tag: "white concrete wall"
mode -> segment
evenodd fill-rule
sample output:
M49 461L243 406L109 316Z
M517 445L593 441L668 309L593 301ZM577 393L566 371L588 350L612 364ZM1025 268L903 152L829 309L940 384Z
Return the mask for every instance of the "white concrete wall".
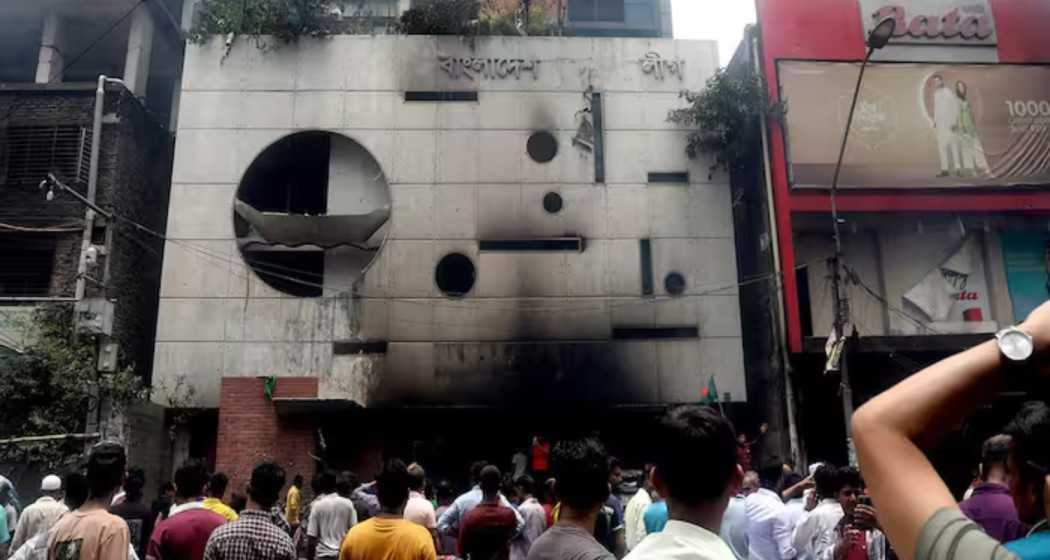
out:
M620 403L693 402L712 374L722 392L746 399L730 196L725 175L708 176L708 162L685 157L686 132L665 121L668 109L680 106L679 89L700 89L718 65L714 43L659 39L479 38L474 48L460 38L340 36L266 52L239 44L224 62L221 42L187 49L174 170L157 337L154 379L163 386L183 377L195 385L201 406L215 406L220 376L298 375L322 377L322 394L366 400L368 380L340 378L367 370L400 397L418 400L458 398L440 387L487 386L496 374L483 358L490 348L510 352L507 341L582 341L601 345L601 355L615 357L607 398ZM242 173L263 148L286 134L301 129L326 129L354 139L374 156L391 187L392 211L388 239L352 302L346 295L352 281L339 281L331 258L324 298L298 299L276 292L245 267L235 246L230 206ZM606 184L594 184L594 157L570 145L589 85L605 98ZM437 56L539 59L537 78L453 79L439 68ZM568 235L586 237L583 253L479 254L477 240ZM468 255L477 267L477 283L463 299L444 298L433 282L437 260L454 250ZM700 339L626 342L610 340L613 325L699 325ZM390 340L386 362L370 370L332 353L332 341L354 338ZM404 103L404 90L478 89L477 103ZM651 50L686 62L684 79L644 75L638 59ZM546 165L533 162L524 149L530 132L549 129L559 140L559 155ZM641 297L639 238L651 238L656 299ZM646 185L648 171L690 171L690 185ZM681 271L689 281L686 296L671 299L663 292L663 276L670 271ZM548 215L540 205L544 193L558 191L566 202L561 214ZM488 402L493 396L480 391L461 398ZM450 364L449 349L465 356Z

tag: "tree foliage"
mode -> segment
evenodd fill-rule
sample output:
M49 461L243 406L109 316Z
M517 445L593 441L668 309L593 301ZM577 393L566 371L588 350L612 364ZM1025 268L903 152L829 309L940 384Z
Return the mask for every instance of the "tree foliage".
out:
M72 325L72 306L55 304L37 308L25 328L29 329L28 343L24 353L0 353L0 394L5 398L0 411L0 438L82 433L89 413L101 398L108 398L114 407L120 409L144 397L145 393L138 376L129 368L108 374L98 374L96 368L95 341L89 338L74 336ZM48 441L0 445L0 461L39 465L51 469L72 464L83 451L83 442L69 439L57 439Z
M317 37L326 36L338 31L337 20L329 14L332 4L329 0L203 0L198 6L197 16L189 33L189 40L202 45L212 35L234 36L239 35L270 35L285 43L295 41L301 37Z
M704 90L698 92L684 91L679 95L689 103L688 107L673 110L669 113L668 120L691 128L686 149L689 157L694 158L701 154L707 154L713 157L712 172L718 169L728 170L745 156L754 138L757 120L769 116L779 117L781 107L770 103L763 80L756 75L738 76L731 75L726 69L719 69L708 81Z

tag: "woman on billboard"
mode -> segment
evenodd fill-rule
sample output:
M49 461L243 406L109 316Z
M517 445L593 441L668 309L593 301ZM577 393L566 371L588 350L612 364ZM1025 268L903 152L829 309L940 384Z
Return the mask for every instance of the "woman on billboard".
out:
M967 96L967 86L965 82L957 80L955 90L960 105L957 128L958 139L961 156L961 165L964 173L971 176L987 174L989 167L977 129L972 106Z

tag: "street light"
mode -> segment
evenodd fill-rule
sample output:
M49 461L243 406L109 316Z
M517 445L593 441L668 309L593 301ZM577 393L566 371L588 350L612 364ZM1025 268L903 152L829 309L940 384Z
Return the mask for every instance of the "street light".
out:
M839 360L839 367L841 378L841 391L849 461L851 465L856 465L856 453L852 439L851 420L853 413L853 399L847 364L847 345L844 330L845 325L850 313L848 299L841 291L842 255L840 224L837 203L838 180L860 90L867 64L874 52L886 46L894 34L897 20L890 17L879 22L869 35L867 41L868 50L862 62L855 88L831 184L830 199L835 250L833 261L832 282L833 299L835 303L834 328L836 343L841 345Z

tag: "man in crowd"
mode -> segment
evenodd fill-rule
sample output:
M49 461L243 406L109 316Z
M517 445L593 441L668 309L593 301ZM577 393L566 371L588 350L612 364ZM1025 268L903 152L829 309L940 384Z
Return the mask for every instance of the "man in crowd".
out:
M221 516L227 521L233 521L237 520L238 516L236 512L226 504L223 501L229 481L227 475L221 472L217 472L211 476L208 482L207 489L207 496L202 503L205 508Z
M301 490L303 483L303 478L301 474L296 474L291 485L287 491L284 516L291 527L293 532L299 527L300 523L301 494Z
M272 523L270 512L279 499L280 492L286 481L285 471L274 462L263 462L253 468L248 489L248 504L236 521L224 525L216 529L208 540L204 555L204 560L296 560L295 548L291 539L287 533Z
M798 555L807 558L820 558L821 553L833 548L835 540L835 529L843 515L842 507L839 502L838 495L840 487L839 482L838 469L830 464L823 464L814 473L815 489L818 501L817 506L804 517L795 528L794 547Z
M402 461L394 459L386 462L382 472L378 475L375 486L381 509L378 515L353 527L342 543L339 560L436 560L436 552L432 537L424 527L403 519L404 508L408 500L409 488L407 468Z
M407 470L409 476L410 490L409 499L406 505L404 515L405 519L425 527L435 538L437 544L437 520L433 504L423 494L426 482L426 472L420 464L412 463Z
M308 560L333 560L338 558L341 544L348 531L358 522L353 502L337 493L337 481L335 473L331 471L323 471L319 479L318 488L320 495L310 506L310 513L307 520Z
M794 547L794 531L806 510L805 491L812 481L805 481L799 473L791 472L783 476L783 483L784 490L781 494L785 498L785 503L780 513L776 523L778 547L780 549L781 557L787 559L797 557L797 552Z
M1008 435L995 435L983 443L980 477L981 482L973 488L972 496L959 504L961 511L969 518L975 522L989 535L1003 543L1023 538L1027 528L1020 522L1016 508L1010 495L1007 465L1011 441Z
M722 523L719 534L729 546L737 560L747 560L749 543L747 534L748 524L745 503L747 496L757 491L759 484L758 474L753 471L747 471L744 475L739 492L731 496L722 519Z
M175 473L174 480L176 489L175 504L168 517L157 525L148 543L146 558L156 560L177 560L202 558L208 539L213 531L226 522L225 518L205 508L202 497L209 478L206 467L199 460L191 459L184 463Z
M643 515L646 535L662 532L669 518L668 508L665 499L657 493L656 497L653 501L646 509Z
M114 442L102 442L93 446L89 454L87 468L88 498L81 506L61 517L48 533L48 558L52 560L127 560L130 544L128 525L123 519L107 512L113 497L120 488L124 478L126 463L124 447Z
M62 483L60 478L53 474L49 474L42 479L40 490L42 495L38 500L24 509L18 526L11 541L9 550L13 552L18 550L25 542L37 535L47 531L56 523L60 516L69 511L67 507L59 501L62 497Z
M637 491L627 504L624 515L625 533L625 543L628 550L632 550L646 535L644 520L644 514L647 507L652 504L651 487L649 477L651 470L651 465L646 465Z
M131 545L139 557L144 557L146 552L146 546L153 530L156 518L150 506L144 502L143 489L145 482L145 474L142 468L136 467L128 469L124 485L125 495L123 503L110 507L111 513L124 519L128 525Z
M615 457L610 457L609 476L610 493L603 510L603 516L599 518L599 533L595 535L603 545L618 558L622 558L626 553L624 510L622 502L617 494L623 479L621 462Z
M158 498L152 502L151 509L153 513L160 521L167 517L174 502L174 497L175 491L173 483L169 481L162 484L159 490Z
M795 556L791 541L791 531L784 528L781 524L781 514L785 506L779 494L776 490L782 473L780 462L766 466L758 471L760 488L746 497L745 506L748 528L749 558L756 560L788 560Z
M829 555L827 551L821 551L819 560L884 560L886 556L886 544L885 537L878 528L878 523L874 508L869 505L859 503L863 492L863 482L858 471L852 468L841 468L838 474L839 483L838 498L843 514L835 529L834 538L834 547Z
M734 560L733 553L718 535L723 514L731 497L740 485L743 474L736 457L737 442L732 425L728 420L709 407L681 406L668 412L660 422L652 438L656 461L651 476L653 487L666 500L670 519L661 533L649 535L628 555L627 560L699 559L708 560Z
M340 474L337 484L337 492L342 496L351 500L355 507L358 522L363 522L370 518L372 514L367 503L355 494L355 490L360 486L359 478L356 473L348 470L343 470Z
M488 464L482 460L471 465L471 478L474 485L471 490L459 496L452 504L438 519L438 532L441 534L458 535L461 525L462 517L482 501L482 492L479 485L481 471ZM514 511L517 521L517 531L519 532L523 529L524 521L515 509ZM501 493L500 499L501 505L513 508Z
M593 438L562 441L555 445L550 457L550 467L555 480L555 493L561 505L557 522L534 542L528 554L528 560L556 560L561 559L614 560L614 556L593 537L598 514L608 498L609 488L608 457L602 444Z
M436 494L438 505L435 511L436 519L440 519L451 506L455 497L451 483L447 480L440 480L436 486ZM459 536L438 531L439 541L438 552L441 554L455 554L458 548L457 541Z
M460 557L476 560L506 560L509 556L511 539L515 536L517 529L517 518L513 509L500 504L500 490L502 475L495 465L488 465L481 470L480 485L483 497L481 502L463 516L458 544Z
M533 543L547 528L546 513L542 505L534 495L535 482L530 475L526 474L515 479L515 485L517 489L517 493L520 498L520 504L517 508L525 523L524 529L511 543L511 560L525 560Z

